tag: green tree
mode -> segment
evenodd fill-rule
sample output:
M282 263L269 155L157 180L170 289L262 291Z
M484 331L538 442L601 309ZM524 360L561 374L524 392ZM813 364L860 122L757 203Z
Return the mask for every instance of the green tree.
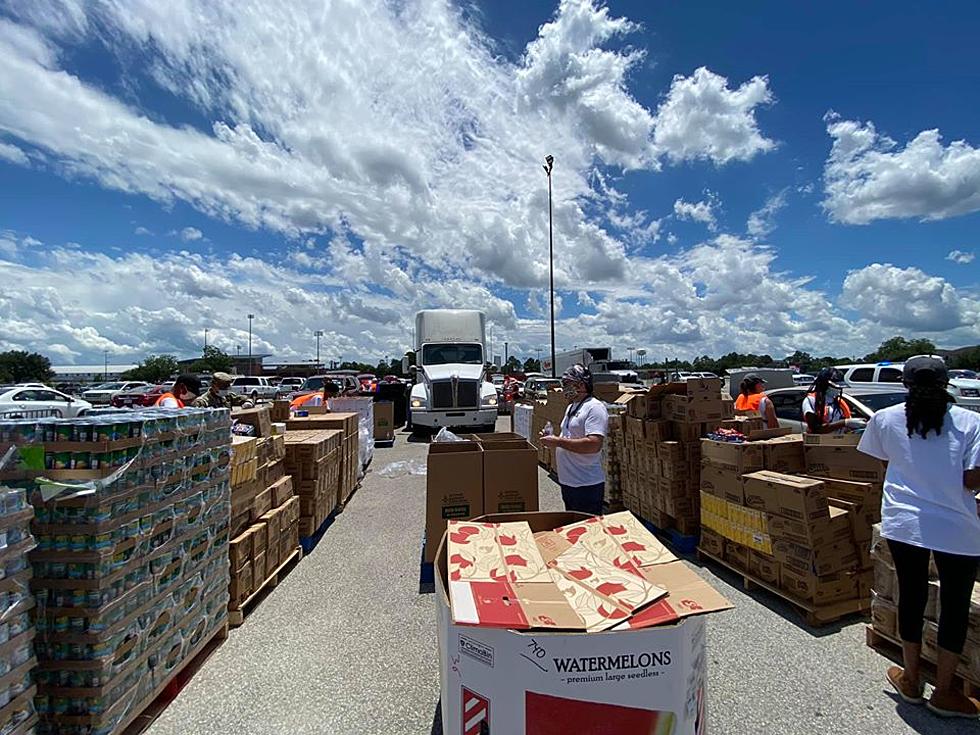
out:
M212 373L220 371L229 372L234 372L234 361L232 357L217 347L210 345L204 348L203 354L203 358L192 364L190 368L192 372L203 373Z
M948 362L951 369L968 369L975 370L980 369L980 345L972 348L963 350L951 356Z
M138 367L123 374L123 378L129 380L138 380L156 383L165 382L179 371L179 363L174 355L149 355Z
M31 382L39 382L46 383L51 381L54 377L54 373L51 369L51 364L48 358L38 353L12 350L0 353L0 382L10 383Z
M503 371L505 374L509 374L521 371L521 364L519 360L514 356L510 356L506 363L503 367Z
M935 343L927 339L915 339L909 340L901 336L897 336L883 342L876 351L865 356L864 361L869 362L892 361L903 361L915 355L928 354L933 354L936 349Z
M527 373L530 372L540 372L541 368L540 361L534 358L529 357L524 361L523 366L523 372Z

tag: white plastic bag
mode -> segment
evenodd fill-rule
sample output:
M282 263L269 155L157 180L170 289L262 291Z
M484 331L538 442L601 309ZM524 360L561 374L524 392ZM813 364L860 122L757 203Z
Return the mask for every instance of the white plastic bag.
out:
M446 427L442 427L432 440L435 443L446 443L468 441L449 431Z

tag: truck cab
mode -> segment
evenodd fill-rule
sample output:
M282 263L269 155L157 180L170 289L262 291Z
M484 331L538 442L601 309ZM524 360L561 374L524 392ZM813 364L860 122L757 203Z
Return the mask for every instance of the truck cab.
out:
M422 310L416 314L415 364L408 369L414 374L415 383L412 387L409 404L410 417L413 429L433 431L443 427L493 432L498 412L498 393L490 378L490 369L486 361L485 313L473 310L446 310Z

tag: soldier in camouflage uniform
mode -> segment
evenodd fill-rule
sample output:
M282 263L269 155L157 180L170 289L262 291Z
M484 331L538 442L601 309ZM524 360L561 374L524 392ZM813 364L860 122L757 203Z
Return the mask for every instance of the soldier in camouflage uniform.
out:
M193 407L214 408L231 408L244 402L244 398L228 391L233 378L230 374L223 372L217 372L213 374L211 384L207 392L194 401Z

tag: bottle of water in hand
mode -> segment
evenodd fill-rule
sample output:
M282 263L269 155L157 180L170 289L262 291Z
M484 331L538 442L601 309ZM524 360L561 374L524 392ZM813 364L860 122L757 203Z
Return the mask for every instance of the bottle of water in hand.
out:
M543 429L542 434L544 436L551 436L554 434L552 422L548 421Z

